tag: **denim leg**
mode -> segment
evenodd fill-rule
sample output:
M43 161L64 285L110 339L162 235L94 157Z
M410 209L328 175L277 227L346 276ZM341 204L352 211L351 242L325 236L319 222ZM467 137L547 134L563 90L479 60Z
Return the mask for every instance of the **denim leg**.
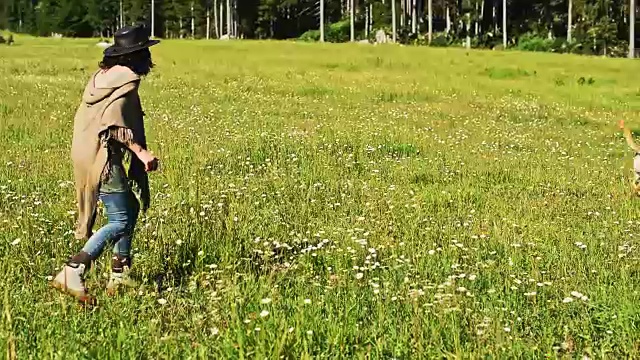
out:
M136 221L132 221L132 204L129 192L122 192L116 193L101 194L100 199L105 206L108 223L91 236L82 250L90 255L93 260L99 257L107 244L113 243L124 236L133 226L131 225Z
M137 199L133 193L129 193L129 198L130 196L128 211L129 209L127 231L118 239L116 239L113 250L113 254L117 254L121 257L126 258L130 257L130 253L132 240L134 231L137 221L140 209L139 203Z

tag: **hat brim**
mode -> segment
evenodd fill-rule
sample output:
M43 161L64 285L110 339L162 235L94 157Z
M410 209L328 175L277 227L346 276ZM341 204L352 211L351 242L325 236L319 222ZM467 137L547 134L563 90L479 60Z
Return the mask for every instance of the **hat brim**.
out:
M104 50L104 57L114 57L133 53L150 47L161 42L158 40L150 40L143 44L131 47L119 47L115 45L111 46Z

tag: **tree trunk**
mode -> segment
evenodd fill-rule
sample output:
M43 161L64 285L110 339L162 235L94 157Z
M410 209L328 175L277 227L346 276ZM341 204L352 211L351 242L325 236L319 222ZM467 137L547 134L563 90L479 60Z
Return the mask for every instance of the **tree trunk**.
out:
M231 9L230 0L226 0L226 4L227 10L226 14L227 16L226 23L227 29L227 36L230 37L231 37Z
M324 0L320 0L320 42L324 42L325 41L324 26L325 22L324 15Z
M503 0L503 17L502 21L503 39L503 46L506 50L507 46L507 0Z
M220 34L219 38L222 37L224 29L224 11L223 0L220 0L219 7L219 30Z
M428 0L428 44L431 44L433 35L433 7L432 0Z
M630 23L629 30L630 28L629 49L629 58L635 58L635 17L636 7L635 0L630 0L630 12L629 19Z
M234 12L234 18L233 16L234 22L234 37L236 38L240 38L239 29L239 18L237 8L237 0L234 0L233 6Z
M368 22L369 29L369 33L372 34L373 34L373 4L369 4L369 24Z
M183 29L183 20L182 16L180 16L179 21L179 34L178 38L182 39L183 38L182 34L183 35L182 31Z
M396 24L397 20L396 11L396 0L391 0L392 14L392 39L393 43L395 43L397 38L397 28Z
M484 21L485 7L485 2L486 1L482 0L481 1L480 19L481 23L479 27L479 33L482 33L483 29L482 26Z
M446 33L449 34L451 30L451 22L450 9L448 5L446 8Z
M567 36L567 40L570 44L572 41L572 26L573 18L572 20L573 14L573 9L572 11L573 5L573 1L569 0L568 7L568 21Z
M493 15L492 15L494 27L494 34L497 35L498 31L498 26L497 11L496 0L493 0Z
M413 34L417 33L417 11L416 0L411 0L411 16L412 32Z
M151 0L151 38L154 38L155 36L155 0Z
M195 22L194 7L194 3L192 0L191 5L191 38L194 39L195 37Z
M122 28L124 25L124 17L123 4L123 0L120 0L120 27Z
M367 5L365 12L365 38L367 38L368 40L369 34L369 8Z
M206 27L206 39L209 40L210 38L210 10L211 9L207 8Z
M546 0L548 1L545 1L545 12L546 20L548 31L548 40L552 40L554 36L553 29L553 17L550 0Z
M475 0L475 21L474 36L476 36L477 38L479 31L479 20L478 15L479 7L478 0Z
M466 13L467 20L466 23L466 48L469 49L470 49L471 45L471 40L470 36L471 28L471 20L470 13Z
M214 24L214 30L216 38L220 39L219 38L220 36L219 32L218 15L217 8L218 10L217 1L218 0L214 0L213 6Z
M354 0L349 0L350 8L350 40L352 43L355 39L354 32L355 31L354 26Z

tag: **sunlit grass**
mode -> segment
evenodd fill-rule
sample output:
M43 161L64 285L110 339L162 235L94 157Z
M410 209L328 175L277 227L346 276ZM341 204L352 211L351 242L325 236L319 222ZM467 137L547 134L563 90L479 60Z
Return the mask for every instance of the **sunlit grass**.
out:
M152 50L158 67L141 88L150 145L163 162L161 172L152 176L153 207L140 224L135 239L134 275L142 287L115 299L104 296L106 257L87 282L101 304L87 311L48 287L48 279L81 244L73 240L74 196L69 155L72 121L83 88L101 53L92 41L17 38L17 46L0 46L0 257L2 312L0 351L4 354L14 345L19 358L280 358L480 358L487 353L500 358L548 356L630 358L639 356L638 267L639 199L632 197L629 185L632 153L616 132L615 121L624 117L631 126L640 126L639 61L542 54L380 46L302 44L279 42L164 42Z

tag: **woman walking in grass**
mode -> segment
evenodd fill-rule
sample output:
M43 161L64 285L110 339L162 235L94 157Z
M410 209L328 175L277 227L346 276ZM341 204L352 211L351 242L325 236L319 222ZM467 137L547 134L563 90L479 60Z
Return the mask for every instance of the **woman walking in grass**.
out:
M150 40L147 31L142 25L123 27L114 36L114 45L106 49L99 69L90 79L84 91L81 104L75 116L72 151L78 211L76 239L87 241L82 250L73 256L53 280L53 286L83 301L90 300L83 278L85 274L107 245L113 245L112 270L107 287L107 292L114 292L118 286L126 283L126 272L131 266L131 241L141 206L132 189L138 190L143 211L148 208L150 200L147 172L157 170L158 159L147 150L142 110L138 90L141 78L149 73L153 65L149 48L160 41ZM104 204L108 223L95 233L91 232L95 221L98 199ZM130 156L130 167L126 173L123 161L126 156Z

